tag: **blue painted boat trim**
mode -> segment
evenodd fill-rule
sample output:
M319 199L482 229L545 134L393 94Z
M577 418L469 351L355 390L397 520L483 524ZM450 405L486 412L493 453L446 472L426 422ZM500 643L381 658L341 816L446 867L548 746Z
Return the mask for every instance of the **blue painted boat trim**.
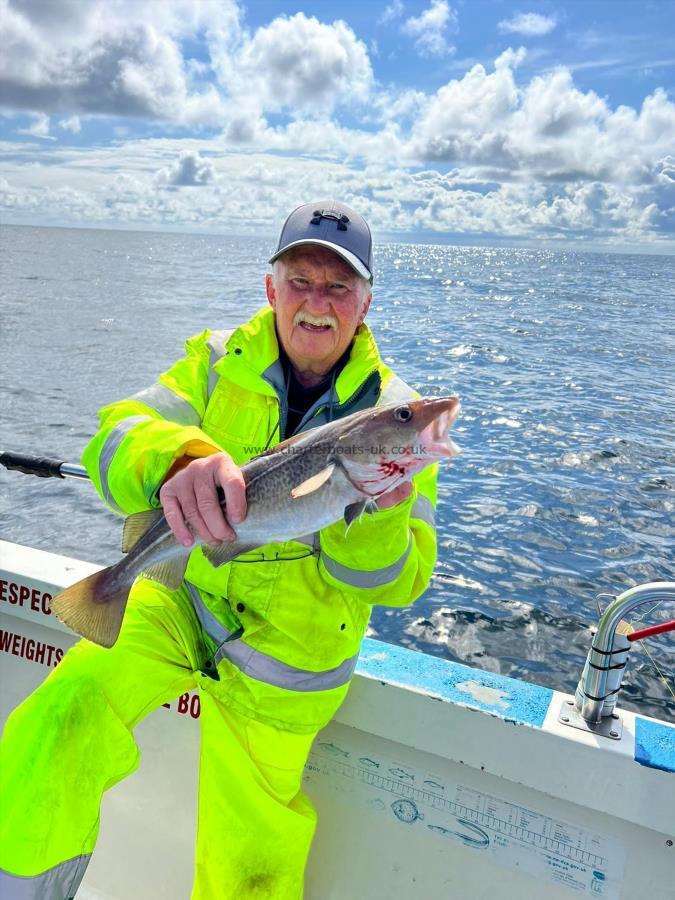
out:
M675 772L675 728L662 723L636 716L635 723L635 760L642 765L663 770L669 772Z
M415 690L435 698L492 714L517 723L541 728L553 696L551 689L445 660L416 651L366 638L363 642L356 673L363 676Z

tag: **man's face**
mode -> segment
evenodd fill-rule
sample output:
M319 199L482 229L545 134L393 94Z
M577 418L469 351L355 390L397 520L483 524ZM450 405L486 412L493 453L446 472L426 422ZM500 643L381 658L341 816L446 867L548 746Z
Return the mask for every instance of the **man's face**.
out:
M351 342L358 326L363 322L371 300L370 285L334 252L321 246L307 245L290 250L277 261L273 275L268 275L266 284L268 299L276 314L277 331L283 347L297 372L318 376L325 375L341 357Z

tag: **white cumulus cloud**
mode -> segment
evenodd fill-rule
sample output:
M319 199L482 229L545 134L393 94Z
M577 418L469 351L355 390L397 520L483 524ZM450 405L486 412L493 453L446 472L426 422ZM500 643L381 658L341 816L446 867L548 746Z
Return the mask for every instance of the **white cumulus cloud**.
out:
M519 92L513 73L514 64L522 56L500 56L493 73L488 73L482 65L476 65L460 80L453 80L442 87L428 101L419 118L412 128L411 152L425 161L437 160L459 164L481 163L495 167L511 168L513 160L508 144L508 123L519 102Z
M202 158L198 152L192 151L183 151L172 165L162 168L157 175L157 182L168 187L198 187L210 184L214 178L214 170L212 165L209 161Z
M404 5L400 0L392 0L394 1L386 6L378 20L378 24L386 24L399 18L403 15Z
M557 21L555 17L542 15L537 13L530 12L517 14L510 19L500 21L498 27L500 31L508 33L515 33L532 37L545 35L549 33L556 27Z
M640 111L624 106L612 110L607 101L591 91L581 91L574 84L571 73L565 67L534 78L521 87L516 81L514 71L524 52L509 50L496 59L494 71L489 73L482 65L475 65L462 79L450 81L429 98L411 127L408 151L412 157L428 162L439 161L465 167L479 167L484 173L500 180L574 181L578 179L596 179L610 183L643 183L653 179L652 171L656 161L666 156L675 144L675 106L660 88L646 98Z
M302 156L215 151L211 142L159 139L98 148L54 148L49 164L36 168L26 164L35 146L12 144L14 160L5 165L6 181L0 184L0 204L13 221L38 221L55 223L104 224L255 233L268 229L272 244L280 221L298 201L324 195L337 195L364 214L374 230L411 235L417 231L538 240L559 238L655 244L672 236L674 222L665 215L662 190L673 188L673 159L665 156L654 165L654 183L614 183L585 178L562 183L531 180L491 181L467 167L458 167L445 174L433 170L413 171L383 155L385 143L370 147L370 161L320 160ZM212 168L208 190L158 190L157 166L164 168L163 183L193 174L205 162ZM320 132L321 122L309 123ZM49 145L41 153L51 154Z
M606 97L575 84L573 71L565 66L533 76L523 73L524 48L507 48L491 65L465 63L458 76L430 91L376 81L366 44L348 24L301 14L278 16L255 30L242 24L236 0L67 0L57 4L33 0L0 0L0 86L5 121L13 138L4 144L2 206L17 221L132 225L245 230L264 226L273 229L298 199L337 194L367 215L374 227L393 232L431 231L537 239L558 236L641 242L673 241L675 234L675 105L665 89L655 89L639 104L612 106ZM388 4L393 28L415 41L419 53L438 58L448 52L448 36L457 26L457 15L445 0L426 0L420 15L409 17L400 1ZM94 146L63 139L95 116L115 137ZM552 18L521 13L508 22L530 35L551 28ZM181 139L170 137L173 125L181 126Z
M43 113L36 113L31 124L25 128L16 129L18 134L28 135L42 139L52 140L54 139L50 134L50 117Z
M329 114L337 104L365 101L373 85L373 74L367 48L346 23L340 20L327 24L300 12L290 17L279 17L247 38L234 56L221 59L219 73L221 81L242 108L241 99L246 98L249 110L279 111L284 110Z
M71 114L91 113L156 118L188 123L213 123L223 120L219 97L211 87L199 88L191 83L191 75L182 55L181 40L204 30L208 39L221 43L239 38L238 8L234 0L203 0L198 5L188 0L157 2L153 0L89 0L85 2L50 3L39 0L0 0L0 93L5 107Z
M439 57L455 50L447 42L446 33L448 29L455 31L457 23L457 14L445 0L432 0L431 5L418 16L407 19L401 28L402 33L415 38L415 47L421 55Z
M80 119L76 114L65 119L62 119L58 121L59 126L62 130L69 131L75 134L79 133L81 130L81 124Z

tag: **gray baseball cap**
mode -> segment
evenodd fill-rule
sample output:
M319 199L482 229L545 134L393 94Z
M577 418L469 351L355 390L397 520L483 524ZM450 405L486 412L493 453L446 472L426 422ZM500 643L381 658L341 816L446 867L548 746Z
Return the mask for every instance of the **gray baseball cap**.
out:
M324 246L332 250L347 262L360 276L372 282L372 239L369 227L363 218L351 208L334 200L322 200L302 205L294 210L287 218L282 228L275 253L268 262L272 263L292 247L310 244Z

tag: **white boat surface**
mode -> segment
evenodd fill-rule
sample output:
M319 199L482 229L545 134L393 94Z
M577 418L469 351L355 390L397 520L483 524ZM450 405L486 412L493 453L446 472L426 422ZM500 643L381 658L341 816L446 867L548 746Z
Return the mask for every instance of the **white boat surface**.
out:
M351 692L333 722L317 737L305 770L305 788L318 810L319 822L306 877L306 900L462 900L584 897L620 900L642 896L651 900L674 900L675 889L675 726L618 708L614 721L618 739L561 722L575 702L568 694L366 638ZM134 732L143 755L139 770L107 793L102 804L100 839L77 900L187 900L192 881L197 785L199 696L195 692L153 712ZM94 564L0 540L0 720L42 681L76 639L49 611L51 595L100 567Z

